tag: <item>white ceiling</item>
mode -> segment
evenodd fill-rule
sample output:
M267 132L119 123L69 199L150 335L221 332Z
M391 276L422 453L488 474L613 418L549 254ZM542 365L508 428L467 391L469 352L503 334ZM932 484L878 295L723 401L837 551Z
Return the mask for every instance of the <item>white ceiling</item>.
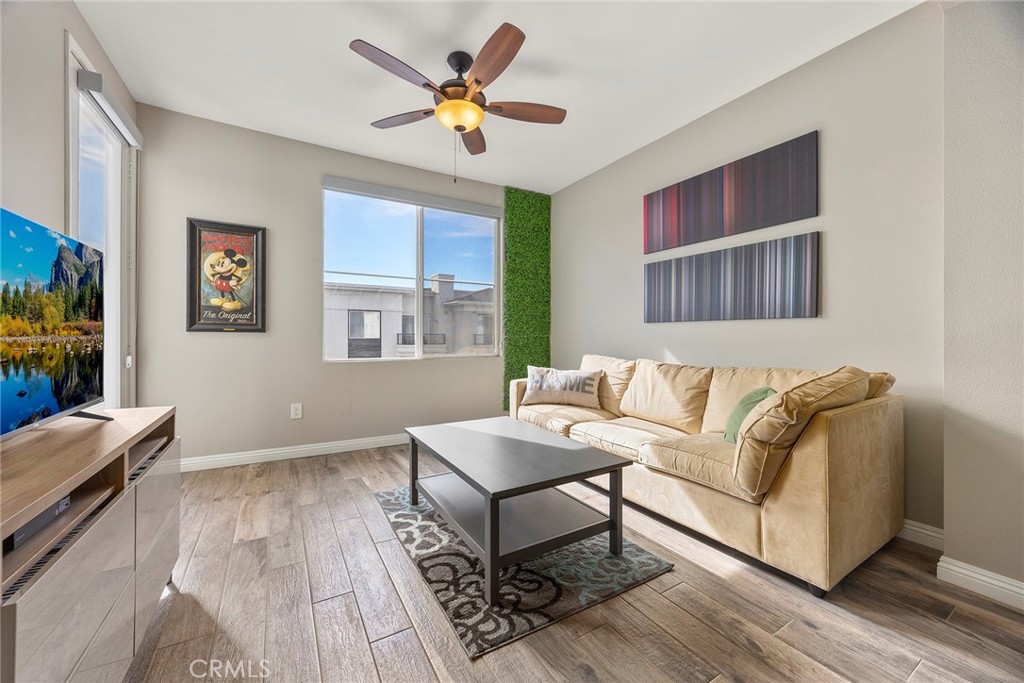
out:
M137 101L230 124L435 171L452 173L453 135L432 119L389 130L370 128L371 120L433 105L429 93L391 75L347 49L350 41L359 37L400 58L438 83L453 75L444 63L448 53L459 48L474 55L503 20L517 25L528 35L524 47L506 72L485 91L490 101L531 101L565 107L569 115L560 127L489 118L483 124L489 151L474 158L463 152L458 161L459 176L552 193L908 9L917 2L468 3L247 3L81 2L77 4Z

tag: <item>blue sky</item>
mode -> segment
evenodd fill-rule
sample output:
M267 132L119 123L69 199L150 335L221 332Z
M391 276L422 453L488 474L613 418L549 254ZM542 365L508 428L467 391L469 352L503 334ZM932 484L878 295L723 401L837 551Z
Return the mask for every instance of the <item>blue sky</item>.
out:
M74 250L76 246L75 242L56 232L2 208L0 212L0 227L3 231L0 235L0 288L4 282L9 283L12 291L16 286L23 289L26 277L31 276L34 283L48 283L59 245L62 241Z
M332 191L325 191L325 244L324 269L328 270L387 275L414 278L416 274L416 215L414 206L395 202ZM439 273L453 274L456 279L492 283L494 279L494 257L495 219L432 209L424 209L424 273L426 277ZM411 286L412 282L378 279L371 280L325 275L326 280ZM468 286L458 289L472 289Z

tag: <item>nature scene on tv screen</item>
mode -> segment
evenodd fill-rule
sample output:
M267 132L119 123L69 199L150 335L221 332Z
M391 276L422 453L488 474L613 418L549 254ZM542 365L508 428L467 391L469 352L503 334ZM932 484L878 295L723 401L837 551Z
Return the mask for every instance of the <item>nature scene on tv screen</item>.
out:
M103 260L100 251L1 208L2 233L0 237L0 436L102 396L103 320Z

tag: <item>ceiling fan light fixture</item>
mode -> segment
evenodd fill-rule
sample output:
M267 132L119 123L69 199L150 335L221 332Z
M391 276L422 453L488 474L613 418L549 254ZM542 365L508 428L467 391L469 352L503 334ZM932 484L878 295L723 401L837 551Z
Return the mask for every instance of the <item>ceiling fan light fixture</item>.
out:
M523 45L525 34L518 28L506 22L495 31L483 46L475 59L467 53L459 51L449 54L447 62L456 74L456 78L449 78L439 86L404 62L363 40L354 40L349 44L352 50L375 65L412 84L431 92L436 106L432 109L415 110L373 121L370 125L379 129L391 128L425 120L432 112L441 124L450 130L459 133L462 146L473 156L486 152L484 136L479 127L485 117L485 111L501 118L534 123L561 124L567 115L564 109L535 103L514 101L489 104L483 90L505 71Z
M451 99L443 101L437 105L434 112L437 119L448 129L460 133L472 131L480 125L484 118L484 110L474 102L462 99Z

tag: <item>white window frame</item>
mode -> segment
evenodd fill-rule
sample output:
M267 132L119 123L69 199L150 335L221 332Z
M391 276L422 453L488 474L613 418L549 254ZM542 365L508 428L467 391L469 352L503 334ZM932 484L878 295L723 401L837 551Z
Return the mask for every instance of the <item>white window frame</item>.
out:
M417 230L415 292L415 352L413 357L398 357L363 359L330 359L321 354L324 363L404 362L444 359L464 359L500 357L504 355L502 266L503 262L504 224L503 208L464 200L396 188L334 176L323 176L322 192L333 191L413 205L416 209ZM495 343L493 352L474 354L439 354L423 355L423 288L427 279L424 274L423 208L430 208L491 218L495 220L494 252L494 289ZM324 202L322 197L321 206L321 227L325 229ZM321 282L322 302L320 309L324 310L323 287ZM322 314L321 319L321 340L324 336ZM325 235L321 234L321 249L325 243Z
M85 97L95 112L122 144L119 186L116 190L120 229L116 235L107 234L103 250L105 275L104 280L104 331L119 341L116 363L107 362L113 357L105 357L105 374L110 367L112 377L104 377L104 400L100 408L128 407L135 404L136 391L133 358L137 319L135 308L137 287L134 263L136 243L138 149L134 148L91 93L86 93L78 87L78 70L96 71L94 66L70 32L65 31L65 100L66 126L65 149L65 234L74 239L79 239L78 211L79 133L80 98ZM118 277L109 277L109 273L116 273Z

